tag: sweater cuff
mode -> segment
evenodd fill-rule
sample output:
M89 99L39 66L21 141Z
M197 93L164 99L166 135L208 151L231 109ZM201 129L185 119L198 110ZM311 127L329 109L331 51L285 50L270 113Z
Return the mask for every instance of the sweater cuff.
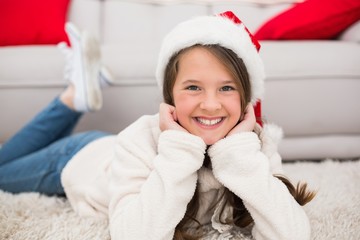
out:
M241 133L235 134L227 137L219 141L210 147L208 152L210 157L215 157L219 155L226 154L228 154L225 152L230 152L228 153L234 152L249 153L260 150L260 142L259 138L257 134L253 132L243 132Z
M199 137L189 133L177 130L167 130L162 132L159 138L159 151L164 145L165 144L167 148L175 146L177 148L191 148L198 149L202 152L204 153L206 146L205 142Z
M191 165L199 165L195 168L201 168L206 148L206 145L202 138L196 136L189 133L176 130L167 130L162 132L159 138L158 149L158 153L165 157L165 161L169 161L167 160L171 158L174 164L178 163L184 166L187 161Z
M225 138L219 141L209 148L208 153L211 159L212 165L215 172L224 170L225 169L236 171L242 170L247 172L254 168L258 165L259 158L256 157L259 152L261 148L261 143L259 139L257 134L253 132L242 132L244 133L235 134Z

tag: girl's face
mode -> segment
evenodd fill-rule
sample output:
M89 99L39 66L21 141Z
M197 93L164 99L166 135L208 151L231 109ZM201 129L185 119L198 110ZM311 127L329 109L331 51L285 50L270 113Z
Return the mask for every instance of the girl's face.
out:
M235 81L229 72L219 60L206 49L199 47L195 47L182 54L179 60L178 67L178 72L173 89L173 96L178 122L183 127L192 134L201 137L207 145L211 145L225 137L228 133L239 121L241 114L240 96Z

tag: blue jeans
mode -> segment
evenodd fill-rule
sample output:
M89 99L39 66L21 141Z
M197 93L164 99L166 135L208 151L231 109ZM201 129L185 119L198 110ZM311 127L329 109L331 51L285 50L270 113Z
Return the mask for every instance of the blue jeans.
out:
M28 192L37 192L49 195L64 195L64 190L61 184L61 172L67 163L79 150L92 141L109 134L104 132L96 131L92 131L70 135L82 114L74 111L70 109L59 100L59 98L55 98L50 104L8 141L4 144L0 150L0 189L13 193Z

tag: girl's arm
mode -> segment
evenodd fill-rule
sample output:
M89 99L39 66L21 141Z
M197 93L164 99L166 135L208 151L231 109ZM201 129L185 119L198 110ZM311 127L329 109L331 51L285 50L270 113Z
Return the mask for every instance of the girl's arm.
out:
M116 156L112 164L112 178L110 190L112 196L109 209L110 219L110 231L112 239L132 239L136 240L143 239L172 239L175 228L184 216L187 205L194 193L197 180L197 170L202 166L206 145L201 139L188 133L174 130L161 132L157 147L152 134L143 131L136 133L130 133L125 136L119 135L116 150Z
M241 132L230 136L218 142L209 149L214 174L217 179L243 200L245 206L254 220L253 237L258 240L267 239L282 240L295 239L305 240L310 238L310 228L309 221L302 207L297 203L284 184L278 179L272 175L270 168L270 160L261 150L261 145L258 136L253 132ZM269 158L277 158L273 160L278 161L279 155L275 153Z

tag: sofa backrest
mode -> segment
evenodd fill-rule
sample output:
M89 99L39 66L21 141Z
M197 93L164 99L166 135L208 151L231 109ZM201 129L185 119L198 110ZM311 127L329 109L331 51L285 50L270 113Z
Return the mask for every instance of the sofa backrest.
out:
M154 47L153 42L160 46L161 40L165 34L177 24L182 21L198 15L204 15L215 14L229 10L233 11L243 21L250 31L254 31L264 22L272 16L281 11L287 8L291 5L291 0L286 3L274 4L261 4L262 0L254 1L245 0L227 1L207 1L165 0L161 1L151 0L144 1L124 0L72 0L68 17L73 22L83 29L86 29L96 35L100 39L103 44L113 44L124 43L124 45L138 43L140 39L144 45Z

